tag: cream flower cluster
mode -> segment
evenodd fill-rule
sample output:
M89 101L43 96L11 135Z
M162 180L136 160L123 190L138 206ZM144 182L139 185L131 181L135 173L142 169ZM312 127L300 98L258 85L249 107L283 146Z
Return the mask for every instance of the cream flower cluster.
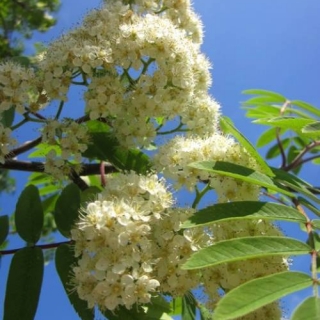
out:
M244 260L202 270L202 280L203 286L208 297L208 307L214 309L214 305L218 302L221 297L221 289L226 292L250 280L276 273L288 270L288 259L278 256L267 257ZM212 225L209 229L213 232L215 242L239 237L258 236L281 236L282 232L275 226L269 222L264 220L242 220L240 221L230 221ZM254 319L280 319L281 315L281 310L278 303L276 302L259 309L256 311L238 319L243 319L247 320Z
M219 105L206 94L211 82L209 70L211 65L199 51L200 40L196 41L188 35L200 34L201 26L190 7L189 1L184 1L178 6L176 1L164 1L160 6L158 1L156 7L149 1L150 6L138 0L134 5L124 5L118 1L113 1L100 9L92 12L85 19L81 27L71 32L51 45L46 53L41 57L40 66L45 92L52 99L67 100L67 93L73 80L81 75L88 83L88 89L85 93L86 109L91 119L102 117L110 117L114 132L119 141L126 146L148 146L154 139L157 133L157 124L155 119L162 117L162 125L168 120L180 117L182 123L187 129L202 133L215 131L219 112ZM179 21L178 14L181 5L183 16Z
M42 142L47 145L48 145L45 164L44 171L49 174L55 179L60 180L65 176L70 174L71 168L68 160L73 159L76 163L80 163L82 158L82 154L87 148L89 137L87 127L72 120L65 119L64 121L60 122L56 120L48 120L46 125L42 128ZM74 165L72 169L79 171L81 167Z
M210 238L199 231L180 231L180 224L193 212L185 209L170 209L172 202L172 196L165 186L164 180L159 180L155 175L143 176L131 173L126 175L120 174L108 179L106 188L96 201L89 203L85 209L81 220L72 232L72 238L75 242L75 254L79 257L78 265L74 267L74 277L73 281L80 298L88 301L88 307L92 307L97 304L100 308L113 310L122 305L129 309L136 303L141 304L150 302L151 297L157 293L166 293L174 296L183 294L197 285L199 278L196 272L183 271L179 268L190 254L210 242Z
M16 112L22 114L26 112L25 107L29 107L30 110L34 112L40 109L47 103L47 99L44 94L39 81L35 74L34 70L31 68L26 68L14 62L8 61L9 62L0 63L0 115L4 111L14 107Z
M220 202L232 200L256 200L259 195L259 188L251 184L246 183L231 178L225 177L201 170L196 169L188 166L192 162L212 160L210 161L225 161L248 167L253 169L257 169L257 165L250 155L237 143L233 139L217 134L204 138L197 136L189 137L177 136L164 145L159 148L159 152L154 156L154 166L159 171L163 171L166 176L176 181L176 188L180 188L184 186L192 190L199 180L209 180L211 185L215 190L218 196Z
M11 147L18 143L17 142L16 139L12 138L11 136L11 132L10 128L5 128L0 122L0 163L2 163L2 165L5 161L5 155L9 154L10 152L10 147Z

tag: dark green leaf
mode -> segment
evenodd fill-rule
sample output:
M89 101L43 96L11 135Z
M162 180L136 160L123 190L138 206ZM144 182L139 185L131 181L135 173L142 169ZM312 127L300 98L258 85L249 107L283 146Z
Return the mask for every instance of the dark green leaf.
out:
M226 117L220 117L220 125L225 133L229 133L233 135L246 150L256 161L258 164L262 172L263 173L269 176L273 176L273 174L271 170L268 165L260 155L252 144L247 139L247 138L242 135L242 133L235 128L231 120Z
M171 308L169 303L161 296L156 296L158 297L153 297L152 296L151 301L148 305L141 307L145 310L145 314L141 317L141 319L146 320L172 320L172 319L169 315L171 311Z
M269 149L266 155L266 159L271 159L276 157L280 155L281 148L280 150L279 145L280 144L276 143ZM281 139L281 144L283 149L286 149L289 145L291 141L290 140L292 139L286 138L282 140ZM271 128L274 129L276 128Z
M14 254L10 267L6 291L4 306L4 320L22 319L25 320L33 320L36 313L38 303L40 294L43 276L44 261L42 251L39 247L28 247L20 250Z
M119 169L128 171L132 170L143 174L149 171L151 167L151 164L147 155L136 149L131 149L127 150L119 145L118 141L114 138L111 134L103 132L94 132L91 136L90 145L89 143L88 148L83 154L83 156L91 159L104 161L107 160L117 167Z
M287 271L248 281L244 284L237 287L226 294L218 303L214 313L214 320L229 320L237 318L247 314L279 299L289 294L306 288L312 285L312 280L310 276L304 273ZM310 320L313 318L302 318Z
M86 301L80 299L77 293L72 285L70 281L70 276L72 273L72 268L76 261L75 256L74 258L74 253L70 245L64 244L59 246L56 250L55 261L57 271L61 281L63 285L67 295L72 305L79 316L83 320L94 320L94 313L93 309L89 309Z
M196 318L196 310L197 302L191 292L188 292L183 296L182 301L182 319L185 320L195 320Z
M181 268L189 270L194 269L198 269L230 262L272 255L301 255L310 253L312 249L311 247L304 243L295 239L286 237L266 236L257 236L253 237L236 238L222 241L208 247L202 249L192 255Z
M7 215L3 215L5 216L0 216L0 245L5 241L9 232L9 219Z
M59 197L56 202L55 210L54 214L57 227L61 234L68 238L70 237L70 231L74 226L79 216L79 212L81 200L81 195L80 190L76 184L72 183L63 189Z
M248 89L250 90L246 90L242 91L242 94L255 95L260 95L269 97L274 99L273 103L274 102L281 103L285 103L287 99L283 96L282 95L271 91L260 89Z
M95 201L97 198L97 194L101 193L101 189L95 186L92 186L81 192L81 204L85 206L86 203L89 202Z
M1 122L4 127L10 127L12 124L14 120L15 114L15 108L13 107L11 107L7 110L1 111L0 124Z
M22 192L20 196L16 205L15 216L15 221L16 229L20 237L26 241L27 243L34 244L39 240L41 233L44 218L43 211L38 189L33 185L28 185Z
M274 203L254 201L241 201L237 202L222 203L213 205L199 211L183 223L182 228L189 228L211 224L217 221L237 220L248 219L258 219L279 220L297 222L306 223L306 219L297 209L283 205Z
M309 297L304 300L296 309L293 314L291 320L316 320L320 319L320 298L318 297L312 296L314 297Z
M201 162L197 162L189 164L189 166L200 170L203 170L217 174L228 176L237 179L250 183L254 184L259 185L268 189L282 193L291 197L294 197L294 194L276 185L270 177L261 173L255 171L249 168L238 165L232 163L220 161L203 161Z

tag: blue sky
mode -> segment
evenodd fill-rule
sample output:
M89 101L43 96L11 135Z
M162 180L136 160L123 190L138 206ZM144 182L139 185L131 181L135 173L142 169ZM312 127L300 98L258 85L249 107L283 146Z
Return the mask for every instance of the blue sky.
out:
M319 35L320 25L319 13L320 9L320 1L313 0L194 0L194 7L202 18L205 28L205 36L203 50L213 64L212 76L213 82L211 93L222 106L223 114L229 116L240 130L254 143L265 128L250 123L250 119L245 119L245 111L240 108L240 102L246 100L245 96L241 95L241 91L252 88L261 88L278 92L291 99L297 99L306 101L320 107L320 39ZM71 306L56 275L54 264L50 263L45 269L45 276L36 320L78 319ZM101 2L96 0L89 1L63 1L58 16L58 24L45 34L36 33L32 39L27 43L27 51L31 51L33 42L43 41L47 43L53 40L60 34L77 25L78 21L89 9L97 6ZM27 175L20 173L16 176L19 180L18 189L14 197L10 198L0 197L1 205L0 215L9 213L13 211L16 197L20 192ZM10 260L7 256L2 258L0 273L0 302L3 298L6 278ZM297 295L287 300L286 310L290 311L300 299L302 295ZM313 172L304 171L304 177L310 181L315 181L314 177L319 177L320 170L316 168ZM309 268L308 260L299 259L294 263L293 268L301 268L302 264L307 272ZM294 235L301 231L297 228L284 226L286 233ZM186 201L181 197L180 202Z

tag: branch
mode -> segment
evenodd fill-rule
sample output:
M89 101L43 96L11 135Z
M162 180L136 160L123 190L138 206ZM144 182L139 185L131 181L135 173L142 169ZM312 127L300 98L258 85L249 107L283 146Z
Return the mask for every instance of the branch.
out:
M10 159L14 158L19 155L30 150L34 147L41 143L42 139L42 137L41 136L36 139L25 143L19 147L16 148L11 151L6 155L5 156L6 159Z
M44 172L44 162L25 161L13 160L9 159L11 160L6 160L4 164L0 164L0 169L15 170L19 171L32 172L37 172L41 173ZM80 174L82 176L95 175L99 175L100 173L100 164L96 163L98 164L81 164L81 169L82 167ZM106 164L104 165L105 169L105 173L107 174L111 173L118 172L118 171L115 167L110 164Z
M57 243L53 243L41 245L39 245L33 246L43 249L49 249L56 248L61 245L64 244L73 244L73 241L71 240L69 241L61 242ZM13 254L22 249L24 248L15 248L17 249L6 250L0 251L0 256L2 255L6 255Z

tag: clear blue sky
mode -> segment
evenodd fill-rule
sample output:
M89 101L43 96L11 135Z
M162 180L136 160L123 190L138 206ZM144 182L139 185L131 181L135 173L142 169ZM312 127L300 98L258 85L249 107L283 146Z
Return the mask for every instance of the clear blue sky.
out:
M213 85L210 93L221 103L223 114L229 116L240 130L254 143L264 128L250 123L250 119L246 119L244 110L240 109L240 102L246 100L245 96L241 95L241 91L250 88L261 88L279 92L291 99L304 100L320 107L320 39L319 35L320 25L320 0L195 0L194 7L202 18L205 28L205 36L203 50L213 63ZM78 319L71 306L56 275L54 264L50 263L45 269L45 275L40 302L35 320ZM42 41L49 42L54 39L60 34L77 25L78 20L90 9L97 6L100 2L95 0L89 1L63 1L58 17L58 24L49 32L45 34L36 33L32 40L28 42L27 50L31 50L33 42ZM16 197L20 192L27 175L20 173L14 176L19 178L18 188L14 198L0 197L1 207L0 215L10 213L14 210ZM10 260L8 256L1 259L0 280L0 304L3 299L5 284ZM301 296L294 296L287 300L286 310L292 310ZM303 173L305 178L319 177L320 169L311 173L307 171ZM299 269L304 262L306 272L309 268L308 261L299 260L292 266ZM300 231L296 228L290 227L285 230L287 234L295 234ZM2 307L0 307L0 318L2 313ZM180 202L186 201L181 197Z

